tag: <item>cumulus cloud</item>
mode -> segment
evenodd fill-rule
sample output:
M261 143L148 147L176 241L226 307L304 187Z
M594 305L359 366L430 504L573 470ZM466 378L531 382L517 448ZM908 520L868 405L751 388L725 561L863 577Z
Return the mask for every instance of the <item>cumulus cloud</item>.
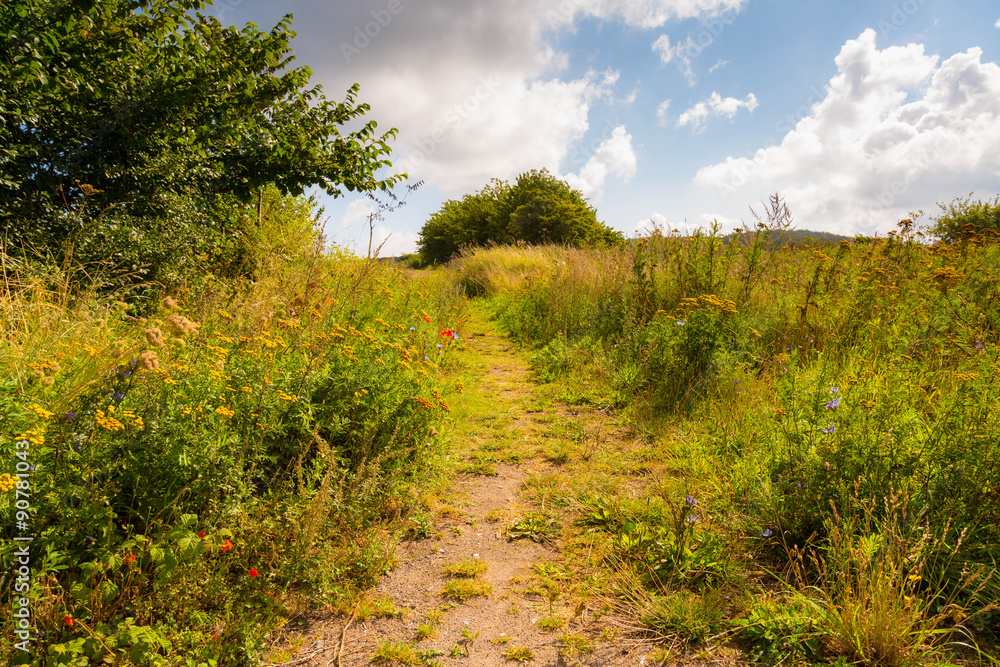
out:
M752 157L732 157L699 170L694 182L728 196L738 193L740 201L765 199L769 192L780 191L805 227L851 234L884 231L909 212L976 188L995 189L1000 173L1000 70L996 63L981 63L982 49L975 47L941 61L938 56L926 54L921 43L877 49L875 31L869 29L843 46L835 61L838 71L826 87L825 96L811 107L809 114L790 127L779 143L759 149Z
M995 24L995 27L1000 28L1000 19L998 19Z
M669 109L672 100L667 99L659 104L656 110L657 122L662 126L667 124Z
M423 179L449 197L478 188L493 177L510 178L530 168L546 168L557 174L568 152L588 131L590 114L596 104L616 105L634 98L626 92L615 91L617 76L598 73L565 77L569 57L557 49L553 36L587 17L645 28L661 26L669 20L707 17L741 10L747 0L448 0L401 1L393 14L384 0L362 0L350 3L318 3L291 0L272 10L276 16L285 11L295 11L296 55L314 69L316 79L332 98L357 81L361 86L359 100L372 106L368 116L377 120L380 128L399 128L393 147L393 171L410 173L411 179Z
M636 174L637 166L637 159L632 143L632 137L622 125L613 130L610 138L602 142L594 154L577 174L570 174L563 177L570 186L581 191L584 196L592 200L599 200L603 194L603 187L609 173L626 181Z
M707 120L711 117L725 117L731 120L741 108L745 108L752 113L758 106L757 97L751 92L743 101L733 97L722 98L718 92L713 92L708 100L700 102L683 112L677 120L676 127L680 127L690 125L695 132L703 131Z

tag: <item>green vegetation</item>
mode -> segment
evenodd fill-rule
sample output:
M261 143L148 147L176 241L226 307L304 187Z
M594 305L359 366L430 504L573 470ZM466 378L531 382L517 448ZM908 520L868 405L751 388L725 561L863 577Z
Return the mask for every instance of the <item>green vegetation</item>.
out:
M386 165L393 131L378 135L373 121L361 124L368 105L357 103L358 86L349 89L343 102L326 101L320 87L309 85L310 69L291 67L291 16L284 17L270 32L222 26L215 17L201 13L211 5L201 0L111 0L94 3L12 0L0 9L0 228L9 267L40 259L79 280L98 271L134 288L154 281L171 286L209 271L229 276L253 272L246 262L264 215L260 203L266 188L287 196L316 184L331 194L389 188L400 178L378 179L375 172Z
M960 242L979 241L988 235L991 237L1000 234L1000 196L995 197L993 201L972 201L971 196L963 198L957 198L947 205L939 204L942 213L934 219L935 223L932 230L935 235L949 242Z
M424 264L448 262L461 248L521 242L533 245L543 243L564 243L576 246L612 244L623 237L598 221L594 209L587 204L580 193L542 169L521 174L514 185L495 180L475 194L467 195L460 201L449 201L427 221L421 230L418 245Z
M967 236L960 244L920 242L929 235L907 219L887 238L844 241L829 249L773 243L791 216L775 197L754 229L744 230L740 243L728 243L713 229L687 237L659 232L630 245L601 249L505 247L467 251L456 269L458 282L486 299L509 335L531 347L539 379L557 384L559 395L623 413L647 438L626 451L605 451L585 443L559 454L560 469L528 480L524 486L545 507L562 508L562 525L575 518L574 530L563 534L569 562L600 569L607 597L616 610L664 641L697 644L735 635L761 660L837 661L886 665L939 664L961 658L961 644L995 651L1000 585L995 545L1000 542L1000 514L996 462L1000 456L996 402L1000 397L1000 372L994 352L1000 327L1000 247L989 234ZM536 595L574 594L573 580L541 578ZM513 525L510 536L543 535L543 514ZM763 593L773 574L781 573L787 587Z
M458 577L475 578L484 573L488 568L488 564L481 560L477 559L468 559L457 563L447 564L444 567L445 572L449 575Z
M130 316L126 304L95 294L78 293L70 302L28 273L11 272L0 300L4 354L0 362L3 457L12 472L24 474L21 490L30 493L30 513L23 517L6 485L0 516L5 536L0 557L10 568L18 534L32 534L33 574L30 600L34 626L47 637L36 649L51 664L76 664L86 659L165 665L168 654L243 663L258 660L268 633L310 600L322 599L366 617L398 614L390 600L355 600L391 563L393 537L415 501L413 483L435 473L438 450L426 447L432 425L446 415L448 388L440 378L456 342L452 327L461 314L446 285L413 281L390 267L338 253L319 252L310 242L302 247L258 248L266 262L256 284L207 280L196 293L178 289L160 300L143 319ZM276 229L310 228L312 217L293 205L274 210ZM28 657L4 642L7 661ZM13 637L13 618L5 616L4 636Z
M492 591L492 586L477 579L469 579L454 579L446 582L441 594L445 598L458 600L463 602L473 597L482 596L489 596Z

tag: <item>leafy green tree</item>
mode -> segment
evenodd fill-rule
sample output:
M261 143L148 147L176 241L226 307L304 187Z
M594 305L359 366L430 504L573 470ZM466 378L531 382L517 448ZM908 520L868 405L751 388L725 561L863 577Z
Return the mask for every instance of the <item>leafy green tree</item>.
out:
M121 223L180 213L197 225L205 224L216 197L224 194L239 202L253 201L264 186L271 184L284 194L299 194L305 186L321 185L330 195L389 188L402 177L379 178L375 173L386 165L395 129L379 136L373 120L348 133L343 127L360 121L369 107L356 101L359 86L350 87L343 102L327 101L319 86L309 86L309 67L290 68L291 15L265 34L249 23L243 30L223 26L216 18L199 13L211 4L203 0L11 0L0 6L0 225L9 244L57 252L88 225L116 218ZM192 205L201 215L189 216Z
M973 234L979 234L987 230L995 234L1000 234L1000 194L992 201L973 201L970 194L967 198L955 198L949 205L937 204L942 211L940 216L933 218L935 224L932 231L947 242L954 242Z
M596 213L587 203L581 194L545 170L535 170L519 175L514 185L495 179L481 190L457 200L446 201L440 210L431 216L421 230L418 248L426 263L445 262L464 246L483 246L491 243L507 244L519 241L535 244L551 242L578 245L606 245L621 239L622 235L597 220Z

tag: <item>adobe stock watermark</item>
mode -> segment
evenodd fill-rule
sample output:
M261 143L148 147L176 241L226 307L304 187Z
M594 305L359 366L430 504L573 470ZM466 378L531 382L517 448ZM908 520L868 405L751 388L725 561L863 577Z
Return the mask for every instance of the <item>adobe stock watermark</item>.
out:
M361 54L382 32L386 28L391 24L395 16L399 15L405 8L402 0L389 0L384 9L371 10L370 15L373 19L361 25L355 25L351 42L343 41L339 45L346 62L350 64L353 58Z
M489 100L498 88L499 84L492 76L486 77L479 77L479 84L471 94L465 97L462 101L451 106L442 114L442 121L429 134L419 141L416 148L408 153L400 164L402 171L407 172L411 169L420 166L430 158L455 130L469 121L479 110L484 103Z

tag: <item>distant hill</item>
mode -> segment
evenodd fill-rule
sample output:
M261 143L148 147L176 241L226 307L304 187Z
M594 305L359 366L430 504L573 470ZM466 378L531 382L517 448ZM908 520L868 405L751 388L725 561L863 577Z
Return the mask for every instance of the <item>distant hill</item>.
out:
M772 240L777 241L779 236L783 237L783 244L792 247L796 247L805 244L819 247L839 244L840 241L845 240L852 241L854 237L850 237L827 232L807 230L789 230L780 235L779 232L771 232ZM724 243L728 243L742 234L734 232L723 237Z

